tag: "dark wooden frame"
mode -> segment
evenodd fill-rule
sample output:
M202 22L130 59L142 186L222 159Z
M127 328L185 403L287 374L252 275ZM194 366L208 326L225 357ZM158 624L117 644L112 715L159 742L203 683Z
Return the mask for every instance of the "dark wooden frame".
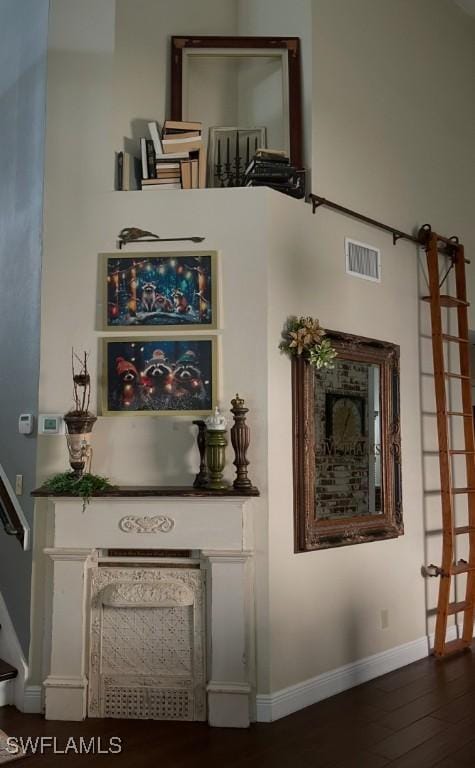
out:
M221 48L226 51L235 48L258 49L266 48L272 50L286 49L288 53L289 108L289 133L291 162L298 168L303 168L302 145L303 140L302 131L302 112L300 39L296 37L265 37L259 36L253 37L245 36L241 37L211 36L172 36L171 41L171 120L182 120L183 57L184 48L200 49L205 48Z
M393 344L329 330L328 335L340 358L379 365L381 374L381 452L383 511L378 514L330 521L315 519L315 445L314 391L315 379L314 370L306 359L292 358L293 444L294 512L294 539L296 552L301 552L398 537L404 533L402 510L400 415L399 390L399 347Z

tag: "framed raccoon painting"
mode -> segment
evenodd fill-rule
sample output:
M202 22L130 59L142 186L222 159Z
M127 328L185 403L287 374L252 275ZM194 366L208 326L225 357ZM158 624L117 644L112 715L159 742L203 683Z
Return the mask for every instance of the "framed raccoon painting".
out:
M217 276L216 272L217 254L212 251L189 251L191 252L135 253L132 257L119 254L102 254L103 265L102 274L103 285L104 327L108 330L122 330L137 327L149 328L158 327L169 330L196 329L215 329L217 325Z
M191 336L106 337L102 339L103 380L101 384L102 400L102 415L175 415L181 412L191 415L203 415L211 413L217 403L217 337Z

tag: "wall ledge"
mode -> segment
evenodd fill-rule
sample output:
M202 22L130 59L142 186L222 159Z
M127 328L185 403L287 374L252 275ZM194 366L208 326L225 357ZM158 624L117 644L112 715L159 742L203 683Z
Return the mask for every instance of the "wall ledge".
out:
M247 489L237 489L233 487L217 490L187 486L115 486L103 492L94 492L90 498L137 498L160 497L195 498L239 498L256 497L260 495L259 491L255 486ZM65 498L78 499L77 495L61 493L55 493L43 485L32 492L32 496L38 498Z

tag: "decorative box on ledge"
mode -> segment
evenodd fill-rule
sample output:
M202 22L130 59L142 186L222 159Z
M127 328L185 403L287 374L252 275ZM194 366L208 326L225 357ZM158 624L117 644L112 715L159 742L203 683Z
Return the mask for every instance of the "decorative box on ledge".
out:
M173 487L137 488L125 487L93 496L83 510L82 498L55 496L43 488L33 494L47 503L51 534L45 552L53 561L52 597L50 670L45 683L46 719L75 720L94 717L206 720L213 726L248 727L254 707L252 600L252 497L260 495L255 487L244 493L232 489L219 491Z

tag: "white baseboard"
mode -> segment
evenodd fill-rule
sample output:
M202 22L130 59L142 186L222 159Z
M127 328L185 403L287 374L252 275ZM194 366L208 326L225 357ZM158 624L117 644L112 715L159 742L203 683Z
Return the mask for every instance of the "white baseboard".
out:
M25 687L23 698L22 712L29 713L35 714L43 712L43 689L41 685L31 685Z
M415 640L335 669L271 694L256 695L257 722L271 722L363 683L426 657L432 644L432 639L425 636ZM447 641L457 637L455 625L447 630Z

